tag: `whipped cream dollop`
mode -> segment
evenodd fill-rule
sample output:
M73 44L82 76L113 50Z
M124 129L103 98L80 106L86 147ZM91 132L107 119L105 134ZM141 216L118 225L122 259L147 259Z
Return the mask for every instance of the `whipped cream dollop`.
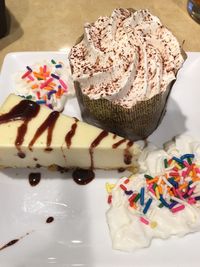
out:
M164 146L165 150L158 150L153 147L144 151L140 159L140 164L142 160L142 173L135 174L128 178L122 177L113 188L109 194L109 199L110 207L106 214L111 236L113 248L125 251L133 251L139 248L148 247L153 238L167 239L173 235L180 237L196 231L200 231L200 142L195 140L191 136L181 135Z
M13 75L13 85L15 94L31 100L35 101L39 104L44 105L52 109L57 111L62 112L68 99L74 96L75 94L72 77L71 78L69 62L67 61L63 62L57 60L51 59L53 60L44 60L40 62L36 62L29 66L24 67L24 70L18 72Z
M184 61L178 41L174 36L161 22L157 17L152 15L148 10L139 10L133 13L127 9L118 8L114 10L110 17L100 17L96 22L84 24L84 39L71 49L70 60L74 80L79 82L82 92L92 99L104 98L109 100L126 108L130 108L138 102L146 100L161 92L165 91L170 82L176 78L176 74L182 65Z

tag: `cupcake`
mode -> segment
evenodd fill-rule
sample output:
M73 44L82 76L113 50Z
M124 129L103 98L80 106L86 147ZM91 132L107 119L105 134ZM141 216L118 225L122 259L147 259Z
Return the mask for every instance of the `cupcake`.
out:
M114 10L110 17L101 17L94 23L86 24L84 28L84 34L78 42L71 50L69 57L75 88L82 115L83 120L131 140L145 139L158 127L165 113L167 100L178 71L181 67L186 57L174 35L164 26L158 18L154 16L147 10L140 10L136 11L120 8Z

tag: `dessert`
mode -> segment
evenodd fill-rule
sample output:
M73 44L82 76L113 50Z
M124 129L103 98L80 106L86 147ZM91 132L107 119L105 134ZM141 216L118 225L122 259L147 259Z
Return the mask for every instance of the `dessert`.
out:
M154 16L147 10L139 10L135 12L127 9L118 8L114 10L110 17L101 17L94 23L87 23L84 28L84 37L72 49L69 57L77 96L81 110L83 119L88 122L125 137L134 140L148 137L156 128L159 124L164 114L167 100L173 83L176 78L177 72L181 67L186 56L180 47L178 42L174 36L161 22L158 18Z
M51 109L59 111L63 111L66 102L69 97L74 95L74 91L73 84L72 80L70 76L70 71L67 62L63 62L52 59L53 60L46 60L42 63L38 63L30 66L26 66L25 71L17 73L14 77L14 92L18 95L30 100L35 101L39 104L47 106Z
M1 135L0 142L0 167L24 167L49 166L56 165L65 168L72 168L77 167L85 169L92 169L96 168L107 169L127 168L129 166L134 166L137 162L138 157L140 153L140 144L130 141L80 121L78 119L66 116L56 111L53 111L34 102L15 95L11 94L0 108L0 131Z
M107 220L109 225L113 248L126 251L133 251L136 249L149 246L153 238L160 238L165 239L171 237L172 235L181 236L200 230L200 142L196 141L190 137L183 135L176 138L175 141L171 142L165 146L166 151L155 149L151 151L147 151L141 156L143 172L128 178L123 176L110 190L108 200L111 206L107 213Z

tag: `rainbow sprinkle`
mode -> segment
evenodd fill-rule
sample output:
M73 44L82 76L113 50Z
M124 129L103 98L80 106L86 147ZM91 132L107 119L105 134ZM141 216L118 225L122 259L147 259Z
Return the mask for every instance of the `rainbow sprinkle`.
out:
M50 61L36 67L26 66L26 70L21 76L21 80L27 84L28 92L30 94L23 94L25 95L20 94L20 89L17 94L37 102L39 104L45 105L50 108L60 111L57 107L63 106L65 101L63 100L68 92L68 87L67 82L63 79L61 79L61 73L63 73L63 69L64 65L61 61L57 62L52 58Z
M140 221L145 224L148 225L149 223L149 221L143 217L140 217Z
M134 190L133 186L129 186L130 178L122 178L125 180L116 186L122 190L127 198L130 207L138 211L140 215L139 219L143 224L148 225L152 228L157 227L157 222L149 220L148 213L151 208L151 206L155 207L156 206L160 208L166 208L170 211L172 215L179 212L183 211L187 205L195 205L200 199L200 192L198 193L196 189L197 185L200 181L200 167L195 162L195 158L194 154L185 154L179 157L173 157L169 159L164 159L163 163L164 173L154 176L148 174L144 174L145 186L144 185L138 190ZM112 189L109 193L110 196L112 196Z

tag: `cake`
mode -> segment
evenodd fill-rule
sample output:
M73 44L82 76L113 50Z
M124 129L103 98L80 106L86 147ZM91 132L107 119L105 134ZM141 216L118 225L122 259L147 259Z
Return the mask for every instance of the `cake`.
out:
M68 61L65 62L53 59L49 60L44 60L43 62L39 62L32 65L26 66L23 71L18 72L13 75L14 93L25 98L36 102L41 105L45 105L51 109L58 111L63 111L67 100L69 97L74 96L74 89L73 84L70 73L70 69Z
M57 111L53 111L30 100L24 99L11 93L0 109L0 167L7 167L17 168L26 167L34 167L41 166L48 167L54 165L65 168L102 169L112 169L125 168L137 165L137 160L141 150L140 146L137 142L133 142L110 133L96 127L80 121L78 119L66 116Z
M69 57L75 88L83 119L87 122L112 132L129 139L134 140L147 138L157 127L160 123L164 115L167 101L172 85L176 78L178 70L180 69L186 57L174 35L164 26L158 18L154 16L147 10L139 10L135 12L131 10L119 8L113 11L112 15L98 18L96 22L84 24L84 34L75 46L72 47Z
M165 145L165 150L159 149L145 149L140 158L141 173L136 174L129 177L123 177L114 185L106 186L113 189L109 191L108 200L110 207L107 213L107 217L113 248L126 251L131 251L149 246L153 238L157 238L166 239L172 236L183 236L189 233L200 231L200 142L195 140L191 137L185 135L181 135L171 142Z

